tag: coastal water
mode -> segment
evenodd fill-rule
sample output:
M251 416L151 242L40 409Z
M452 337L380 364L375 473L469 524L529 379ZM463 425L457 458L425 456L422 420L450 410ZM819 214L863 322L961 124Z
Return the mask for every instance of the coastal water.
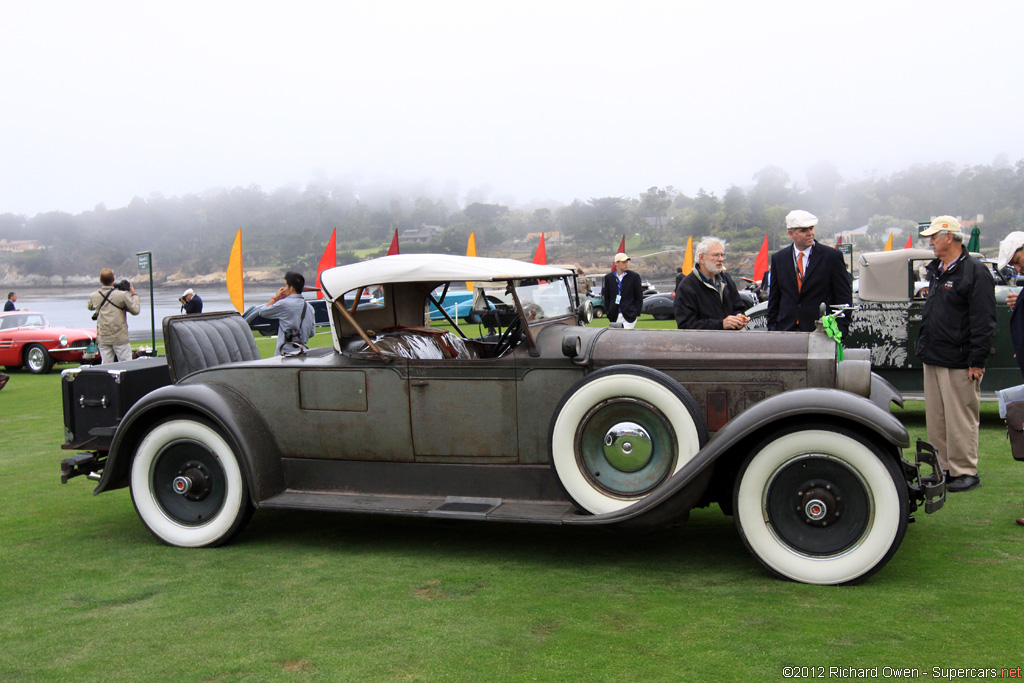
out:
M95 329L95 323L91 318L93 312L86 309L89 296L98 288L33 288L16 290L18 297L16 308L40 312L46 316L50 325L74 328ZM129 336L134 342L152 339L151 319L155 320L156 340L162 340L162 321L165 316L181 314L181 306L178 300L185 288L155 288L151 302L148 283L136 286L136 291L140 298L141 308L138 316L128 316ZM205 312L234 310L225 286L221 284L194 290L203 300ZM278 287L264 286L247 286L245 290L245 307L267 303ZM0 294L6 298L7 290Z

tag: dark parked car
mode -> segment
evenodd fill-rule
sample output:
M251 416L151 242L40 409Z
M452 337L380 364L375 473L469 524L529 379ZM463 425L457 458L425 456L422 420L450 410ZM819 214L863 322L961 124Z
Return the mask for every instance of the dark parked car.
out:
M674 310L675 292L670 292L655 295L645 298L642 307L642 313L651 315L657 320L668 320L674 318ZM738 291L741 299L748 308L757 304L756 295L747 289L743 289Z
M249 329L237 315L177 316L163 321L171 383L146 394L119 420L107 447L91 447L62 463L62 478L99 473L98 494L127 486L142 522L164 543L185 547L220 546L241 530L254 509L292 508L484 521L611 527L630 533L685 521L691 509L716 504L735 519L739 535L755 557L774 573L798 581L829 584L858 582L879 570L896 551L918 506L931 513L944 503L944 478L928 445L919 442L915 463L902 458L909 434L888 408L900 395L872 371L866 353L851 352L837 364L835 345L821 331L780 335L758 332L588 328L590 305L573 300L570 271L511 260L438 255L400 255L334 268L322 274L334 344L296 355L258 359ZM455 320L440 328L426 326L426 300L438 286L461 281L487 282L508 294L514 314L497 310L490 321L498 328L470 338ZM381 307L356 311L338 304L343 294L374 285L383 291ZM65 392L66 448L90 443L68 416L80 402ZM221 340L212 349L203 339Z
M928 282L922 279L922 267L935 258L931 249L914 249L862 253L858 258L858 279L854 281L854 303L856 310L852 311L848 338L844 340L844 346L870 349L872 364L876 372L891 383L907 398L923 399L923 371L916 349L924 303L928 293ZM996 400L996 391L1020 384L1020 371L1014 353L1009 333L1010 309L1006 304L1007 294L1016 285L1014 273L1009 272L997 273L994 261L983 260L991 266L996 299L997 327L982 383L982 400ZM747 313L752 316L752 326L763 329L766 325L766 302Z

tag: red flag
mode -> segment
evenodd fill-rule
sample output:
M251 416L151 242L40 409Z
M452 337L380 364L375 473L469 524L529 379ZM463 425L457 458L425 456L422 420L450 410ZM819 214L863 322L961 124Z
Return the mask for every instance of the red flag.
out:
M617 249L616 253L625 253L625 235L623 235L618 249ZM610 270L614 271L615 269L614 259Z
M399 254L398 231L396 228L394 234L391 244L387 253L388 256L393 255Z
M913 237L914 236L910 235L905 246L906 250L907 249L913 248Z
M836 240L836 244L837 246L841 244L842 244L842 235L841 233L837 235Z
M321 275L326 269L335 267L337 264L336 241L336 227L332 233L324 252L318 264L316 281L317 289L317 298L320 299L324 298L321 281Z
M768 234L766 234L760 250L755 260L754 273L754 280L758 282L762 281L766 272L769 270Z
M547 265L547 264L544 233L542 233L539 244L532 261L533 264L543 265Z

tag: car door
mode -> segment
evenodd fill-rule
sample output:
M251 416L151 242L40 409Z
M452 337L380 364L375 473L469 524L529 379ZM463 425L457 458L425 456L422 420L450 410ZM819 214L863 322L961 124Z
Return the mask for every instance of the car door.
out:
M411 360L409 364L410 414L415 460L425 462L504 463L516 462L518 457L516 387L516 370L513 353L497 359Z

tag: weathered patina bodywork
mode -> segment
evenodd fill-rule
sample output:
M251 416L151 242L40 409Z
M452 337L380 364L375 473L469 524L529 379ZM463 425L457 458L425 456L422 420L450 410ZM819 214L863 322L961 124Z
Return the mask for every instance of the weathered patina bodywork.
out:
M178 545L218 545L237 531L252 508L296 508L561 524L647 526L684 520L692 508L717 503L726 513L744 516L739 486L764 453L795 434L806 441L774 467L783 473L810 463L821 470L800 491L803 516L822 529L811 543L793 521L780 522L760 542L745 520L739 526L756 557L782 576L819 583L857 582L879 568L898 547L911 513L921 504L936 510L944 498L941 471L927 477L900 456L910 439L887 406L900 395L873 373L864 353L837 364L835 345L822 333L715 332L682 330L629 330L589 327L586 303L577 310L570 273L495 263L492 281L506 284L520 317L501 333L458 339L407 325L424 321L425 297L444 282L399 270L391 277L384 266L406 263L380 259L382 272L324 274L329 300L338 301L354 287L380 285L385 305L364 311L331 306L333 347L282 357L212 366L186 375L142 398L121 421L106 458L97 457L95 471L102 473L97 493L130 485L142 519L164 541ZM859 521L838 520L843 503L824 488L832 478L871 511ZM821 555L821 559L793 569L772 555L773 534L802 549L793 556ZM470 267L492 260L451 258L451 280L487 278ZM226 462L221 489L242 491L213 511L203 506L218 489L216 469ZM768 506L782 488L770 471L763 486ZM851 570L843 562L873 544L881 544ZM874 541L876 518L888 519L884 542ZM826 526L850 526L840 541ZM837 447L814 447L816 438L837 440ZM195 503L197 521L183 514ZM186 318L164 324L195 324Z

